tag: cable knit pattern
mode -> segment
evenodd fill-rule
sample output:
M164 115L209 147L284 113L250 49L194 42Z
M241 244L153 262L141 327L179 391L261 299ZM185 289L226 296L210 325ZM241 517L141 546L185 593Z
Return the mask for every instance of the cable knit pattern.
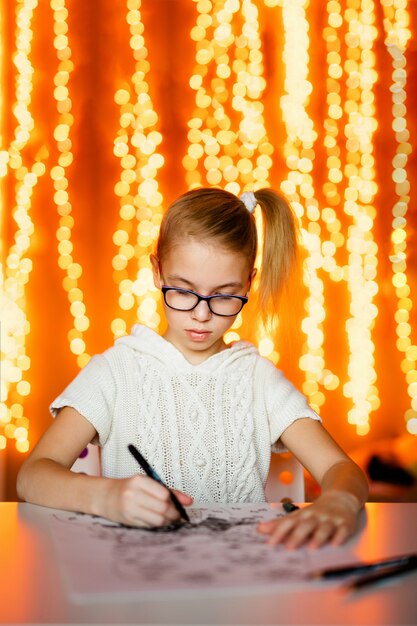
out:
M271 449L276 452L284 451L279 439L283 431L295 420L303 417L320 418L308 405L305 398L271 362L261 357L253 344L242 341L196 365L190 364L176 348L152 330L140 325L135 325L130 336L118 339L114 346L100 355L96 355L49 407L54 415L62 406L71 406L91 422L97 432L96 442L101 446L102 474L111 477L128 477L141 472L126 448L129 443L135 444L169 486L185 491L198 502L261 502L265 500L264 489L269 467Z

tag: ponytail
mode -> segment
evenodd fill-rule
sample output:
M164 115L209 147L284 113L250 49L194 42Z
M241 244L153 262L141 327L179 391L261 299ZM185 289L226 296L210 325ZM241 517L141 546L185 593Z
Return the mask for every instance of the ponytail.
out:
M288 286L294 271L298 265L298 248L296 219L291 208L285 198L273 190L265 188L255 192L255 197L262 210L264 227L264 238L258 296L260 311L264 322L271 321L275 318L278 312L278 306L283 292Z

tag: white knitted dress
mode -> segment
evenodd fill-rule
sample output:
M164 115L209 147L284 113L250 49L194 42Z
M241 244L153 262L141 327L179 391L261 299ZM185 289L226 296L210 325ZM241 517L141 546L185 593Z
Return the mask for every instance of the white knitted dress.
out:
M295 420L302 417L320 418L308 405L305 398L271 362L261 356L252 344L242 341L196 365L191 365L174 346L152 330L140 325L135 325L130 336L118 339L113 347L94 357L50 407L53 414L62 406L71 406L92 423L98 434L96 441L101 447L102 475L112 477L128 477L142 472L126 448L129 443L134 443L166 483L191 495L196 502L265 502L264 487L268 472L271 452L283 450L278 441L284 430Z

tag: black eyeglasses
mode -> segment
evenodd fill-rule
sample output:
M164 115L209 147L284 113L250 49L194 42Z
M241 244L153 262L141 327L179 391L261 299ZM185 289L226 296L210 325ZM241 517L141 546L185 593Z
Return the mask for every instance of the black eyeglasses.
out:
M161 289L163 294L165 303L169 308L180 311L191 311L202 301L206 301L210 311L214 314L219 316L230 317L237 315L248 301L248 296L223 295L203 296L191 290L182 289L163 285Z

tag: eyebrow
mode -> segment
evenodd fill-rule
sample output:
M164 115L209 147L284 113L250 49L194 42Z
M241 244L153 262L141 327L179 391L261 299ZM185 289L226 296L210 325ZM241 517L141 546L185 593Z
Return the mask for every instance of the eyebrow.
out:
M191 288L189 289L195 290L194 284L186 279L178 275L174 274L166 276L168 279L181 282L185 284ZM216 291L229 288L236 288L240 289L244 286L239 282L230 282L225 284L216 286L212 291Z

